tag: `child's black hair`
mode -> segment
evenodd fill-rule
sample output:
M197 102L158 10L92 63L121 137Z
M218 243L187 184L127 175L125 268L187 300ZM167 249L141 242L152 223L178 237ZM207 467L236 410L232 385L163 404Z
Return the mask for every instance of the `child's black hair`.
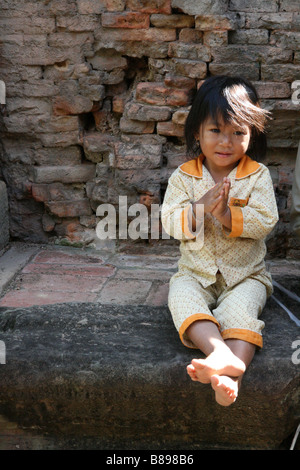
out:
M198 90L186 121L185 128L185 136L188 154L198 156L201 152L200 144L196 137L198 135L201 125L210 117L217 123L222 120L226 123L234 124L238 126L242 124L248 125L251 129L251 138L249 147L247 153L250 157L256 160L262 160L265 156L267 148L267 139L264 131L266 121L269 116L269 112L261 108L259 104L259 96L254 86L248 81L241 77L214 76L205 80Z

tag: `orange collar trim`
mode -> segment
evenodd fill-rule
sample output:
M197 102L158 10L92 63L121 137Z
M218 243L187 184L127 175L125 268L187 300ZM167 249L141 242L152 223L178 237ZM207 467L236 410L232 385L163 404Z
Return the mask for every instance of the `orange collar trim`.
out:
M260 163L253 160L248 156L244 155L239 162L237 168L235 179L241 179L246 177L252 174L257 172L261 167ZM205 158L203 153L196 158L191 160L184 163L179 167L181 171L191 176L199 178L203 178L203 162Z

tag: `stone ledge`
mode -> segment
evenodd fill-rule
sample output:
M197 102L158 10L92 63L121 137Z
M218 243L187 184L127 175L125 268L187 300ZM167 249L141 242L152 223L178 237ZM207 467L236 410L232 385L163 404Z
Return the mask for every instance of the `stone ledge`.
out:
M299 421L300 397L299 383L300 366L292 363L292 343L299 338L299 329L271 298L262 315L266 323L264 349L258 352L244 378L242 391L236 403L229 408L223 408L216 404L210 386L192 382L186 374L185 367L195 355L195 351L182 347L172 323L167 307L98 305L89 303L60 304L16 309L0 308L0 337L6 346L6 364L0 365L0 413L4 418L32 435L30 446L35 438L41 447L76 449L168 449L278 449L294 432ZM8 431L5 426L0 432L5 440Z

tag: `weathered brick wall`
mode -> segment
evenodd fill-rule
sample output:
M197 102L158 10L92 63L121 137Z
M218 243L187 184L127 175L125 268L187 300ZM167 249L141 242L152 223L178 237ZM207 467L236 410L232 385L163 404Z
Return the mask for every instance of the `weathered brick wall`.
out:
M0 119L0 154L2 175L9 188L11 236L25 240L44 242L57 238L86 244L94 242L97 221L96 210L99 204L110 202L118 207L118 195L128 196L128 206L139 201L148 207L152 203L161 203L169 175L186 158L183 136L183 125L197 85L210 74L241 74L256 84L264 105L274 113L269 132L269 152L266 161L272 173L280 212L280 222L268 242L271 255L299 257L300 246L290 233L289 220L290 194L296 150L300 137L299 106L291 100L291 84L300 79L300 25L299 0L214 0L54 0L50 1L0 0L0 79L5 81L7 89L7 106Z

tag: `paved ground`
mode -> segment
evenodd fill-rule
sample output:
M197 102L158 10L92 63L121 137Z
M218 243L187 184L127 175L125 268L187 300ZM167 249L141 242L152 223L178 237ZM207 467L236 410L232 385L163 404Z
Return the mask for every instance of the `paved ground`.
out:
M0 257L0 307L29 307L35 305L43 305L66 302L99 302L103 304L130 305L150 305L159 306L166 305L167 301L169 279L176 270L179 256L179 251L177 247L168 244L150 247L143 245L123 246L118 253L103 250L83 249L53 245L34 245L23 243L11 243ZM286 260L273 260L268 262L270 271L277 278L281 276L291 275L300 276L300 261Z
M126 249L122 252L117 254L89 249L82 249L52 245L46 246L17 243L10 245L8 249L0 258L0 306L11 307L27 307L35 305L44 305L65 302L99 302L104 304L141 305L165 305L167 301L168 283L177 266L178 254L178 249L168 247L167 252L161 247L152 250L140 248Z

